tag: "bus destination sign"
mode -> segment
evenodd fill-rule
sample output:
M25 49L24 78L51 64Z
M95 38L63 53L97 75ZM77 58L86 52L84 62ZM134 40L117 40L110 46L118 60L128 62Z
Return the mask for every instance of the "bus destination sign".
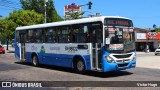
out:
M106 24L110 26L110 25L113 26L111 25L118 26L131 26L131 22L129 20L121 19L106 19Z

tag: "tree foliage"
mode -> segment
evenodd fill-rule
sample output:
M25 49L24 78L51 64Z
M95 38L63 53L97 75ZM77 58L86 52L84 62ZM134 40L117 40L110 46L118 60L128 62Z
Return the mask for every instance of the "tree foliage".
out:
M39 13L42 14L44 14L45 10L44 1L46 0L20 0L21 4L22 4L22 8L25 10L34 10ZM58 14L54 6L53 1L54 0L48 0L48 2L46 2L46 6L47 18L47 22L51 22L62 21L63 20Z
M83 18L82 15L86 12L69 12L66 14L70 16L70 18L66 18L70 20L74 19L78 19Z
M160 32L160 28L156 28L156 30L155 28L156 32Z
M44 22L44 18L43 14L40 14L36 13L33 9L32 11L28 10L20 10L18 11L12 11L14 12L10 13L9 18L9 20L12 20L15 24L16 22L17 26L24 26L36 24L40 24Z
M12 38L13 40L14 32L15 27L16 29L16 24L11 20L10 20L7 18L0 20L0 41L7 41L7 51L8 49L8 43Z
M10 41L14 38L14 32L16 28L16 27L20 26L24 26L36 24L40 24L43 23L44 19L44 16L41 14L39 14L32 10L33 11L27 10L21 10L17 11L13 11L12 13L10 13L9 17L3 18L5 19L0 19L0 41L5 41L9 42ZM8 43L7 42L7 47L8 47Z
M16 25L13 21L8 19L9 18L4 18L6 19L2 19L0 22L0 40L2 41L6 41L11 39L12 37L13 39L13 34L16 27Z

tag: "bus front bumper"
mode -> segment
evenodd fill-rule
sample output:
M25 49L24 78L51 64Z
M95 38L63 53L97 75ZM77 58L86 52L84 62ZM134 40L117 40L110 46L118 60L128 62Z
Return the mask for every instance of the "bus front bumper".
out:
M104 62L103 72L114 71L123 70L133 68L137 67L136 66L136 59L133 60L129 62L121 63L109 63L107 62L108 61Z

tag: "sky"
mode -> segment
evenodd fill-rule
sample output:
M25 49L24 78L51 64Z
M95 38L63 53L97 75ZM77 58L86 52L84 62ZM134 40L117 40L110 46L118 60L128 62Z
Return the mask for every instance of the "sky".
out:
M61 17L64 17L64 7L65 5L69 5L73 3L77 4L78 5L82 5L86 4L90 1L93 3L91 11L89 8L88 10L88 6L84 6L82 7L82 11L87 11L84 16L86 16L86 17L90 14L100 13L101 15L106 16L121 16L129 18L132 20L133 20L134 26L140 28L152 28L154 24L158 27L160 27L160 9L159 4L160 6L160 0L53 0L54 2L55 7L58 13ZM10 13L15 9L20 9L21 7L19 0L0 0L0 15L4 17L9 16L9 12ZM6 6L6 4L8 1L9 6Z

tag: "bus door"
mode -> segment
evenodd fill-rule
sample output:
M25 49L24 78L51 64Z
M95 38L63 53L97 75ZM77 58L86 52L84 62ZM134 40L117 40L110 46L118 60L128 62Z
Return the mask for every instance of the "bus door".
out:
M19 33L20 41L20 48L19 46L20 50L20 60L25 60L26 59L25 54L25 47L26 37L26 33L22 32Z
M90 34L91 32L92 42L91 40L92 44L92 56L91 54L92 62L92 69L95 70L101 70L102 68L101 53L101 48L103 44L102 43L102 34L103 36L102 32L102 28L99 26L94 26L96 27L92 27L90 31L91 31Z

